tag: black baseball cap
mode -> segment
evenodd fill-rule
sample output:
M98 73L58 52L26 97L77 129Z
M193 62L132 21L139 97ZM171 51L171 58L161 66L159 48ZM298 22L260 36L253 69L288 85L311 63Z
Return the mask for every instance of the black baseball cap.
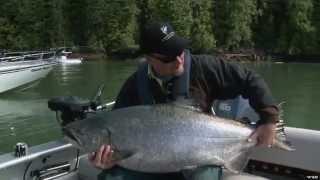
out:
M144 54L157 53L170 57L175 57L181 54L184 49L188 47L189 41L177 35L172 27L169 23L163 22L154 22L145 26L142 30L140 36L140 49Z

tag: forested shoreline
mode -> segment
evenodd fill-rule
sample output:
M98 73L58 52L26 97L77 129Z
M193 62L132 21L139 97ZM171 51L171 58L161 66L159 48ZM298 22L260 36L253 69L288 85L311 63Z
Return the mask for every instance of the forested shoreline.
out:
M0 49L11 50L38 50L64 46L73 46L86 47L104 52L107 55L124 50L138 47L139 30L146 22L157 20L171 22L179 34L191 40L191 48L193 52L210 53L217 51L230 52L248 49L255 51L286 56L320 56L320 0L165 0L45 0L0 0Z

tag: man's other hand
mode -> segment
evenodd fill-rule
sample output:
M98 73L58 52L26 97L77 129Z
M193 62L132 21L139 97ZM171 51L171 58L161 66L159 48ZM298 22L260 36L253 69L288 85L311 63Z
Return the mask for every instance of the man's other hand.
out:
M102 169L108 169L114 166L115 164L115 163L112 159L112 157L113 151L110 145L102 145L97 152L90 153L88 156L89 161L96 167Z

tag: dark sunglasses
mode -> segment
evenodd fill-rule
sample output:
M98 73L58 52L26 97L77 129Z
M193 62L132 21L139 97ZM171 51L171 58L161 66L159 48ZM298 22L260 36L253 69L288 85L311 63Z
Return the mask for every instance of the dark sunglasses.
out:
M165 64L173 62L177 60L177 58L175 57L165 56L167 57L162 57L151 55L147 55L162 62L162 63L166 63Z

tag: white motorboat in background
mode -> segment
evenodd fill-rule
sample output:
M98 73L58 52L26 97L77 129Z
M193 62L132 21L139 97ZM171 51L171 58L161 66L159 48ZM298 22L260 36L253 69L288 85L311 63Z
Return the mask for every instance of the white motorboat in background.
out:
M68 57L73 53L70 51L66 51L65 49L59 52L57 52L56 61L57 61L62 64L81 64L83 60L83 58L79 57L81 58L72 58Z
M55 52L34 52L32 53L23 53L16 55L5 56L0 58L0 93L5 92L38 80L46 76L52 69L54 65L58 63L55 60Z

